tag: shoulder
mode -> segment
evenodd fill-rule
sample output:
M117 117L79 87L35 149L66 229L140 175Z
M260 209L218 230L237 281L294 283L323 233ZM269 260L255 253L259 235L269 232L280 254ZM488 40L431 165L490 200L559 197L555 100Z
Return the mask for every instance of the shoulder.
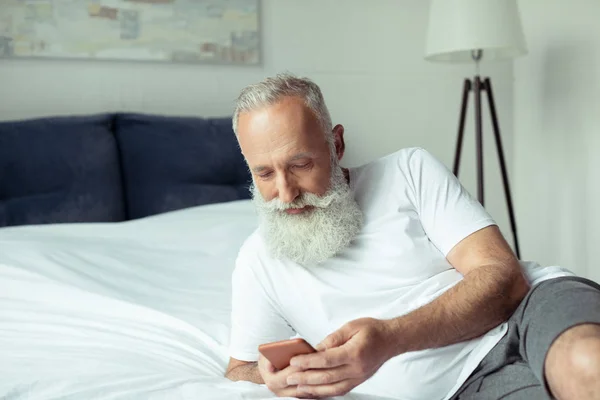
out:
M244 241L238 252L235 262L235 266L233 270L232 277L233 289L234 293L241 290L244 291L256 283L257 270L260 270L261 266L260 255L263 247L262 240L257 229Z
M400 150L388 156L387 163L393 163L399 173L414 184L426 177L430 180L434 178L445 179L452 174L449 168L439 159L422 147L413 147ZM419 182L423 184L428 182Z
M421 147L412 147L408 148L402 149L390 155L394 161L400 169L411 169L419 165L424 163L439 162L439 160L433 156L430 152L425 149Z
M289 268L285 268L281 260L274 259L269 252L262 236L257 228L245 241L240 248L236 260L232 276L233 292L261 294L271 296L277 289L272 282L278 282L285 278L288 272Z
M378 210L383 210L388 205L396 207L400 204L405 204L409 206L406 200L411 202L413 198L413 178L409 164L410 158L422 149L414 147L403 148L355 168L351 169L351 185L354 192L355 199L366 213L371 206Z
M407 178L412 175L412 171L420 165L435 159L428 151L420 147L403 148L392 153L386 155L355 168L357 175L368 177L375 175L381 178L387 176L391 178L395 175L399 174Z
M239 250L237 257L236 263L236 267L240 265L249 264L253 264L260 259L265 252L265 245L257 227L250 235L249 235L243 243Z
M280 263L280 261L273 258L270 254L262 236L259 231L259 227L255 229L243 243L238 252L235 264L235 271L239 274L246 274L250 272L258 277L269 275L280 268L274 268L275 265Z
M421 147L406 147L381 157L361 166L360 168L367 168L390 167L395 166L403 168L410 163L425 159L436 159L427 150Z

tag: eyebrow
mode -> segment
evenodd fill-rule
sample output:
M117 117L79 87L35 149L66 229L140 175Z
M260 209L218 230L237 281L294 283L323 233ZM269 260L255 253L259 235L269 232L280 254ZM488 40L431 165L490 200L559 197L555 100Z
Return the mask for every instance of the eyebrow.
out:
M315 154L311 152L303 152L295 155L291 157L288 161L288 163L291 162L295 161L299 159L308 158L315 158ZM269 168L269 167L262 165L260 165L253 168L252 167L252 171L257 172L257 173L265 170Z
M315 158L315 154L311 152L302 152L304 153L299 153L293 156L289 161L295 161L299 159L308 158Z

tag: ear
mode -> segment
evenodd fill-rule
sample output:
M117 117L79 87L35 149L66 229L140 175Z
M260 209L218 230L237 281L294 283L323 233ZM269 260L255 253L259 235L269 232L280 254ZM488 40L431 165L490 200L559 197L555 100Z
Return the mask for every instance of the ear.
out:
M344 128L340 123L333 128L332 132L334 137L335 145L338 161L340 161L343 157L345 150L345 144L343 134L344 136Z

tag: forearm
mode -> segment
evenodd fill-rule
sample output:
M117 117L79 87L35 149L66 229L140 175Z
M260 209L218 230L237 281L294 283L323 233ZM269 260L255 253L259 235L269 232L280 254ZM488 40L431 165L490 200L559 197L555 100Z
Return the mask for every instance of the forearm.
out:
M228 371L225 375L225 377L233 381L247 381L252 382L258 384L265 384L260 374L257 363L248 363L250 364L241 365L233 368Z
M392 338L393 355L430 348L442 347L478 337L508 319L525 295L529 287L520 270L515 268L513 273L507 273L507 269L494 266L482 266L465 276L463 280L432 302L404 316L389 320Z

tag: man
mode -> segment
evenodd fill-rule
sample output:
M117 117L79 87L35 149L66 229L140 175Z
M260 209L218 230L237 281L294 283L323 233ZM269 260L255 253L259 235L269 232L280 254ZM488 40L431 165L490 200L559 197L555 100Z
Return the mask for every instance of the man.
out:
M421 148L404 149L358 168L346 169L338 165L344 153L343 125L333 126L320 90L311 80L281 74L244 89L238 100L232 123L253 178L253 198L259 214L260 227L241 247L233 277L232 330L227 378L264 384L278 396L317 398L340 395L352 391L402 399L547 399L600 399L600 288L595 283L572 276L568 271L518 262L490 216L443 165ZM320 351L292 358L291 366L279 371L256 351L260 344L290 338L297 334Z

